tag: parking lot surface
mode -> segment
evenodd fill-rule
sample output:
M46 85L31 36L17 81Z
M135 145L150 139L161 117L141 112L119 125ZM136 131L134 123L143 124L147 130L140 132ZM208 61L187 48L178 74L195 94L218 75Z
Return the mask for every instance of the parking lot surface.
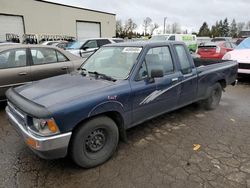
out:
M214 187L218 188L223 187L250 187L250 107L249 103L250 99L250 83L245 81L240 83L237 87L228 87L223 95L223 97L219 107L213 111L206 111L198 105L191 105L174 112L166 114L138 126L128 131L128 143L120 142L118 150L112 158L106 163L101 166L89 170L78 168L69 158L56 160L48 161L39 158L28 149L15 131L5 119L4 104L1 104L0 111L0 187L71 187L75 188L82 187L104 187L108 188L117 187L121 188L140 187L146 188L149 187L188 187L192 188L201 187L207 188ZM199 144L200 148L195 152L193 144Z

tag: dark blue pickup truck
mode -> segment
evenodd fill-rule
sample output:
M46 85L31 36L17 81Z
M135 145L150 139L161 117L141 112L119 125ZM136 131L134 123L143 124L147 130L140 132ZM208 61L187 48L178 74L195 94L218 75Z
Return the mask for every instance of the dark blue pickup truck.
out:
M6 111L8 118L11 123L23 137L27 145L42 158L50 159L64 157L69 154L76 163L82 167L89 168L99 165L108 160L116 150L119 139L125 139L127 129L162 114L199 101L208 109L215 109L218 105L224 88L230 84L235 85L238 66L237 62L230 61L214 63L210 62L194 61L185 45L179 42L140 42L136 43L124 43L105 45L83 63L78 72L45 79L13 89L9 89L6 94L8 101Z

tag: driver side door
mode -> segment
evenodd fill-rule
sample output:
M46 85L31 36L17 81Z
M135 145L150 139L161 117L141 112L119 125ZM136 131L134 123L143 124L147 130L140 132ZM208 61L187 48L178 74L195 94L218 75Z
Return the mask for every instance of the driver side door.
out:
M174 64L170 50L169 46L161 46L149 49L141 66L138 72L136 79L131 84L133 100L132 108L133 108L132 117L133 125L156 116L173 109L177 106L177 102L180 94L180 73L175 69ZM152 78L151 73L152 70L157 70L162 71L163 74L162 77L156 78Z

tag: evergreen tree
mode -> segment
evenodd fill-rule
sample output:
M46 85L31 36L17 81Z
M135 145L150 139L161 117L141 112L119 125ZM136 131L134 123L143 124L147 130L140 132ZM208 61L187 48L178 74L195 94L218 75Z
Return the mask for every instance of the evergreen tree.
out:
M212 26L211 30L211 34L210 35L212 38L217 37L219 37L220 36L219 31L219 23L220 22L216 21L216 24Z
M238 37L237 36L237 31L238 33L237 28L237 24L235 20L234 18L230 26L230 36L234 38Z
M218 36L221 37L222 37L224 33L223 32L223 22L224 21L220 20L218 26Z
M223 27L222 32L222 36L224 37L228 37L229 35L230 28L229 27L228 19L226 17L223 23L223 26L222 29Z
M204 22L199 31L198 36L210 36L210 30L207 23L205 22Z

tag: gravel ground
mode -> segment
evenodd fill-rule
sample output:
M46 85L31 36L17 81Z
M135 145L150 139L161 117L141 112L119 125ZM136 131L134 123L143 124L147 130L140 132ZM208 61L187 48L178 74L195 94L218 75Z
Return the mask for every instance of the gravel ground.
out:
M207 188L214 187L218 188L223 187L230 187L243 188L250 187L250 109L249 100L250 102L250 82L243 81L236 87L228 87L223 95L223 97L219 107L213 111L206 111L197 105L191 105L174 112L164 115L142 124L128 131L128 143L121 142L117 151L110 161L103 165L93 169L81 169L75 165L68 158L64 159L48 161L39 158L28 149L15 131L5 119L4 104L1 104L0 111L0 187L72 187L76 188L81 187L105 187L109 188L116 187L122 188L139 187L145 188L150 187L180 187L191 188L202 187ZM200 148L194 152L193 148L193 144L199 144Z

